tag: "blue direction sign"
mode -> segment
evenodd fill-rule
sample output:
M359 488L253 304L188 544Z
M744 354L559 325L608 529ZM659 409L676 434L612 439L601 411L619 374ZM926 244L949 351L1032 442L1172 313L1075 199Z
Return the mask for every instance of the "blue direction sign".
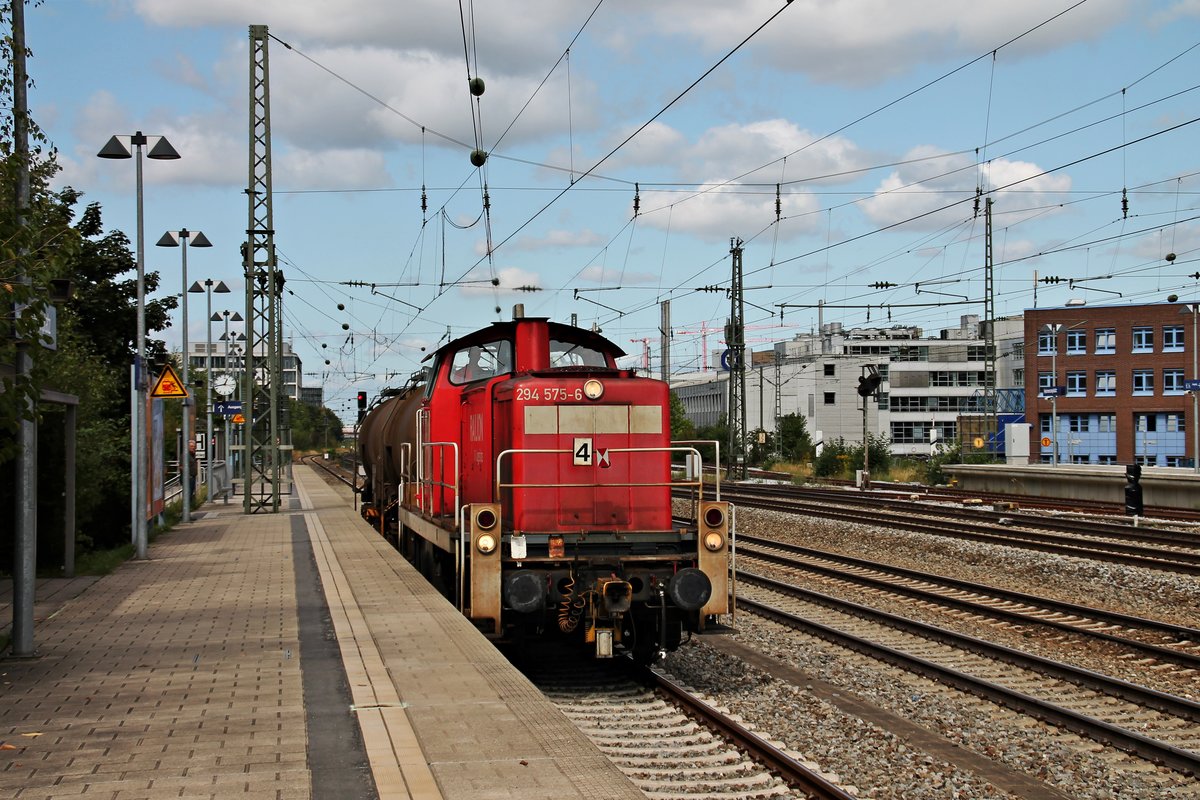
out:
M213 407L214 413L223 416L233 416L242 413L243 406L242 401L222 401L214 403Z
M1185 391L1200 391L1200 380L1184 380L1184 387Z
M1066 395L1067 390L1067 386L1054 386L1052 387L1046 387L1040 392L1039 396L1043 398L1047 398L1055 396L1062 397Z

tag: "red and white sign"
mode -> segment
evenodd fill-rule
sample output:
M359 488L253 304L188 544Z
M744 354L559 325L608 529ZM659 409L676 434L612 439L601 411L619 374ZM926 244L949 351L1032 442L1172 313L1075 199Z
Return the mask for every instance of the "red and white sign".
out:
M602 468L608 468L611 466L607 449L597 448L595 451L598 466Z

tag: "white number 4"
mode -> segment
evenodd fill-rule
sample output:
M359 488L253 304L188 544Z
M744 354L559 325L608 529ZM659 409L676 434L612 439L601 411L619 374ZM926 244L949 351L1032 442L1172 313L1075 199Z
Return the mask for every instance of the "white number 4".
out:
M575 438L573 448L573 465L591 465L593 460L592 438Z

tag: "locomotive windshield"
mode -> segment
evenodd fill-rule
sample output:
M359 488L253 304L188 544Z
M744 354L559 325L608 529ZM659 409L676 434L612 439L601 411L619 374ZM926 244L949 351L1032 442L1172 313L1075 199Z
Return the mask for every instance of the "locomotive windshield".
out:
M608 367L608 362L604 353L580 343L559 340L551 338L550 343L550 367L555 368L588 367Z
M451 383L459 385L489 378L511 372L513 360L511 343L506 339L497 341L473 345L461 349L455 352L452 358L450 378Z

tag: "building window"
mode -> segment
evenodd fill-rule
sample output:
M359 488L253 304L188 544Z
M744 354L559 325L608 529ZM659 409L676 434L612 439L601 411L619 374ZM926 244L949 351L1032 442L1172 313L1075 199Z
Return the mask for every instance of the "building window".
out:
M1054 387L1054 374L1050 372L1039 372L1038 377L1038 386L1039 394L1044 394Z
M1052 433L1052 428L1053 416L1048 414L1040 416L1039 420L1040 422L1040 430L1042 434L1048 434Z
M1164 395L1181 395L1185 393L1184 384L1184 369L1163 369L1163 391Z
M1157 416L1150 414L1135 414L1135 427L1136 431L1141 433L1156 432L1157 428Z
M1066 374L1066 392L1068 396L1086 396L1087 392L1087 371L1068 371Z
M1168 325L1163 327L1163 352L1184 352L1184 328L1180 325Z
M1111 328L1103 328L1095 330L1095 354L1110 354L1115 353L1115 329Z
M1182 456L1165 456L1165 465L1169 467L1181 467L1188 466L1187 459Z
M1137 353L1142 353L1153 352L1154 348L1154 328L1146 326L1140 326L1132 328L1132 352Z
M824 402L825 405L836 405L836 392L823 392Z
M824 366L824 376L831 377L835 375L835 364L831 363L825 363Z
M1111 396L1115 395L1116 389L1116 372L1111 370L1098 370L1096 373L1096 383L1095 392L1096 396Z
M1055 332L1049 331L1039 331L1038 346L1038 355L1053 355L1057 353L1057 336Z
M1013 385L1019 387L1024 385L1024 369L1014 369L1012 373L1013 379Z
M1132 387L1132 395L1154 395L1154 371L1145 369L1133 370L1132 376L1133 380Z
M1098 431L1102 433L1116 433L1116 418L1115 414L1098 414L1096 417L1097 421Z
M1115 465L1116 461L1116 455L1099 455L1095 458L1098 464Z
M1086 354L1086 343L1087 333L1083 330L1067 330L1067 355L1078 354Z
M1183 414L1178 414L1168 413L1165 416L1166 431L1171 432L1185 432L1186 419Z
M1071 457L1071 462L1077 464L1085 464L1089 463L1089 456L1085 454L1073 454Z
M1156 455L1139 455L1134 458L1136 463L1142 466L1157 466L1157 459Z
M1066 425L1069 431L1074 432L1087 432L1090 430L1089 425L1090 416L1082 414L1066 414Z

